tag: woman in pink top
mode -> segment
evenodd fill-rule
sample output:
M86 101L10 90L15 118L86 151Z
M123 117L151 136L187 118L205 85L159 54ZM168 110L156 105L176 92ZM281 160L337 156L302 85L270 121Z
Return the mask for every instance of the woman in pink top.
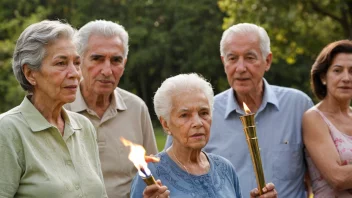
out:
M319 55L312 67L311 72L311 84L313 92L321 101L305 113L303 117L303 133L304 143L306 147L306 156L313 190L315 198L328 197L337 198L352 197L352 108L350 107L352 96L352 41L346 40L341 40L330 44L325 47Z

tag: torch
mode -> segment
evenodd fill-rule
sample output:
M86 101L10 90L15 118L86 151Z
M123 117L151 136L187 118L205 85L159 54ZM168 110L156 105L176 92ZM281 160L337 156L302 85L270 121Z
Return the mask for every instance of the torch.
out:
M262 189L265 187L265 182L264 173L262 165L261 159L256 132L256 127L254 117L254 112L253 114L244 102L243 105L246 115L242 116L240 116L240 119L242 123L248 146L256 178L259 194L262 195L263 193Z
M129 160L132 161L132 162L137 169L139 175L148 186L153 184L157 184L147 165L145 158L152 159L154 160L152 161L159 161L159 159L158 158L150 157L151 156L146 157L145 155L146 151L145 150L141 145L135 144L130 141L129 141L122 137L120 137L120 139L125 146L129 146L130 148L130 152L128 156Z

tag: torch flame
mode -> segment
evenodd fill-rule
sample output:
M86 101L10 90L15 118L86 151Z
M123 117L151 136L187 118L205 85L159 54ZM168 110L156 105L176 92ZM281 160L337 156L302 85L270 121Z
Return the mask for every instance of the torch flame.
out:
M148 170L147 164L144 157L146 152L144 148L141 145L135 144L130 141L129 141L122 137L120 137L121 142L126 146L129 146L130 148L130 152L128 156L128 158L134 165L138 170L139 171L142 169L146 170L147 168Z
M247 105L243 102L243 107L245 111L246 115L251 114L251 112Z

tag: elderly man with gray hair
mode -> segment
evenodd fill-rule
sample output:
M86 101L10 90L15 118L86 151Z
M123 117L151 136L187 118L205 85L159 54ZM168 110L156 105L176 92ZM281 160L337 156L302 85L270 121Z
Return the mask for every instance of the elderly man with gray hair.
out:
M243 192L247 192L257 186L251 160L241 122L239 117L245 114L242 103L246 103L250 110L255 113L257 132L265 178L266 182L274 182L279 197L296 198L306 197L304 179L306 168L304 157L302 135L302 114L313 105L311 99L301 91L294 89L270 85L263 77L265 72L269 71L272 61L272 54L270 48L270 40L266 31L261 27L254 24L242 23L230 27L223 33L220 45L221 58L230 87L229 89L215 96L214 100L213 117L209 142L205 147L204 151L222 156L231 161L237 172ZM172 145L170 137L165 147Z
M70 25L55 21L45 21L30 25L22 32L17 42L13 57L13 70L16 78L24 90L28 92L21 104L5 113L0 115L0 197L4 198L21 197L55 198L72 197L100 198L107 197L100 166L98 148L95 129L89 120L83 116L76 113L64 110L63 105L75 101L76 93L80 79L80 59L72 39L75 31Z
M76 100L72 103L65 106L69 110L82 114L92 122L97 132L97 138L103 175L106 188L109 197L115 197L124 198L129 197L130 188L130 184L137 171L133 165L128 159L128 150L120 141L121 136L133 142L141 145L145 148L148 155L157 153L156 143L148 109L144 102L137 96L122 89L117 87L121 77L124 71L128 53L128 34L122 26L111 21L97 20L88 23L78 30L75 40L78 52L81 56L82 80L78 89Z

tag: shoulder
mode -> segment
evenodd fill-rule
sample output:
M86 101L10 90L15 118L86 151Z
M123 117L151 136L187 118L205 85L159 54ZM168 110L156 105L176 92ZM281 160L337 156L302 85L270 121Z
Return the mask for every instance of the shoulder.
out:
M1 129L14 127L14 126L18 125L20 121L26 122L25 121L22 116L18 106L4 113L0 114L0 127ZM0 132L1 133L2 129Z
M269 85L276 95L293 99L294 100L298 100L296 99L303 100L307 100L311 101L311 99L308 95L301 91L293 88L277 86L275 85Z
M219 92L221 93L215 95L214 99L214 103L216 101L222 101L227 100L229 92L230 92L232 88L230 88L222 92Z
M234 168L231 162L227 159L219 155L218 155L211 153L206 153L206 154L209 158L209 160L213 162L215 166L219 167L223 166L230 169L234 169Z
M318 123L316 122L323 122L323 118L322 117L316 109L318 107L314 106L312 107L306 111L303 115L303 124L305 125L310 124L314 124L314 125Z
M118 87L115 90L115 95L116 93L120 96L121 96L124 102L127 106L134 105L146 106L144 101L141 98L134 94Z

